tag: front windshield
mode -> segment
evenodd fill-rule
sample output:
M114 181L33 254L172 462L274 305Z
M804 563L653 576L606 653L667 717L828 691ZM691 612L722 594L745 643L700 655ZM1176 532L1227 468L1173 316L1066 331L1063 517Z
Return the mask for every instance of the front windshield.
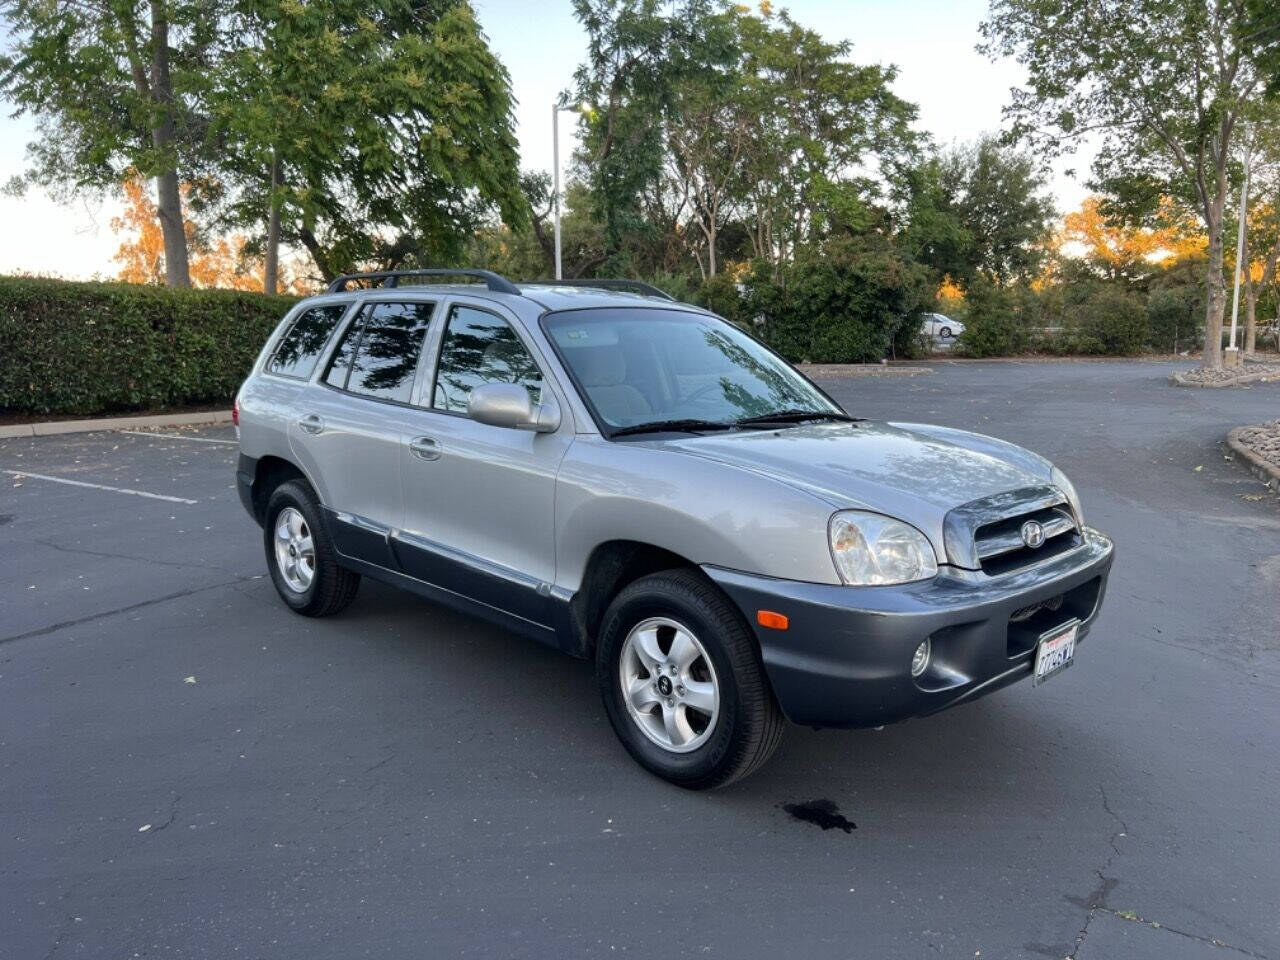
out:
M728 323L715 317L677 310L620 307L594 310L575 310L549 314L543 320L544 329L605 427L611 432L652 423L727 425L777 414L795 415L808 411L820 416L841 413L836 406L775 354Z

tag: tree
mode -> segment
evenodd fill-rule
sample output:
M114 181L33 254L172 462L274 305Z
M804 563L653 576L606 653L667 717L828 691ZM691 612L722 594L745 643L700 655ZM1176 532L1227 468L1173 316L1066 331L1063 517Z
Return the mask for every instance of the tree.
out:
M1249 206L1244 237L1242 285L1244 305L1244 351L1246 355L1255 353L1257 336L1257 312L1259 297L1273 287L1280 258L1280 123L1256 122L1250 126L1248 152L1250 171ZM1242 269L1232 258L1233 272ZM1277 110L1272 106L1267 112Z
M1045 181L1031 158L986 135L973 144L954 147L907 172L898 193L906 221L904 244L915 258L965 286L979 275L997 286L1030 279L1036 273L1044 257L1054 210L1051 202L1043 193Z
M142 284L160 284L165 282L165 252L164 241L154 202L146 194L144 180L134 177L124 183L125 208L121 216L112 218L110 226L116 233L126 235L113 259L121 266L117 277L124 282ZM246 290L260 289L263 263L248 254L246 237L239 235L200 239L192 223L187 220L186 229L190 276L194 287ZM303 295L309 292L308 285L299 277L285 274L279 286L287 293Z
M582 117L583 147L578 158L579 175L591 189L593 215L604 225L615 263L643 243L649 264L670 269L672 248L697 258L704 276L719 272L723 231L736 222L750 254L780 265L813 237L870 226L879 216L869 211L887 181L914 153L920 138L911 128L916 109L891 93L895 69L851 63L849 43L831 43L763 3L758 15L741 6L719 6L708 0L575 0L575 10L588 35L588 55L576 74L576 97L592 107Z
M163 239L166 283L176 287L190 286L182 196L179 184L193 166L203 138L204 120L198 109L208 80L207 62L219 13L212 4L159 0L0 0L0 14L7 20L13 40L12 50L0 56L0 93L14 105L18 114L33 114L39 123L39 139L29 147L30 170L10 184L16 191L35 183L61 195L116 188L132 171L156 181L158 219Z
M742 151L742 213L755 255L777 265L793 256L801 245L834 229L842 232L870 228L879 215L869 209L887 190L887 185L916 159L922 137L912 129L917 113L915 106L896 96L891 89L897 68L851 63L852 45L846 41L832 43L763 2L760 17L744 14L738 19L744 58L744 101L752 119L749 138Z
M1223 274L1223 224L1239 122L1262 83L1241 29L1246 19L1245 0L993 0L989 17L982 25L983 50L992 56L1012 56L1028 70L1028 88L1016 90L1007 112L1015 121L1013 132L1049 149L1059 149L1095 132L1103 140L1094 171L1100 183L1124 188L1150 202L1161 196L1189 197L1202 219L1209 240L1204 365L1221 366L1221 327L1225 300Z
M210 194L209 205L221 225L266 232L268 261L280 241L304 246L324 280L364 265L386 269L410 263L430 265L455 259L494 210L510 225L523 228L529 212L520 190L509 75L488 47L469 4L460 0L338 0L325 4L301 4L293 0L235 0L226 27L237 43L229 44L211 111L226 173Z
M1134 281L1149 276L1159 263L1203 252L1205 237L1176 213L1173 203L1167 200L1163 205L1165 213L1160 224L1153 227L1129 224L1107 218L1104 198L1094 195L1084 200L1080 209L1064 216L1058 241L1060 249L1066 245L1076 245L1083 248L1085 258L1110 279Z

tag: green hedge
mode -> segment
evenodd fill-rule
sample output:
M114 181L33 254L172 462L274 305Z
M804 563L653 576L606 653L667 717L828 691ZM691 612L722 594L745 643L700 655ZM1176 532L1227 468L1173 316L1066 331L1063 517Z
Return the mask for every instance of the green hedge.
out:
M0 276L0 411L40 414L87 414L230 401L269 333L297 299L223 290L177 290L113 282L80 282Z

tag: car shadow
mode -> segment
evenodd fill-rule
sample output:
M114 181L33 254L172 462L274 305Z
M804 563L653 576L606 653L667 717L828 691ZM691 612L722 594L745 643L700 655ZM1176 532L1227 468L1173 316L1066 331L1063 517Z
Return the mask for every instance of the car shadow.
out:
M626 788L633 802L709 806L735 818L778 818L784 804L813 804L856 823L859 831L833 831L850 838L908 816L931 820L976 817L987 823L1027 818L1029 801L1042 814L1074 796L1074 802L1097 804L1096 774L1114 765L1113 749L1100 735L1075 695L1088 686L1071 675L1039 689L1021 683L979 701L936 715L875 730L816 730L790 725L775 756L757 773L722 790L699 794L675 788L639 768L616 740L600 703L592 664L379 584L366 583L357 602L332 624L343 634L356 633L365 654L408 685L431 690L434 737L451 744L482 726L485 740L466 749L465 764L513 773L521 768L536 772L541 790L573 795ZM383 690L374 702L347 701L353 711L381 713L393 729L413 732L423 720L411 697L388 700ZM404 746L412 756L415 737L409 732ZM1016 791L1020 809L1007 799Z

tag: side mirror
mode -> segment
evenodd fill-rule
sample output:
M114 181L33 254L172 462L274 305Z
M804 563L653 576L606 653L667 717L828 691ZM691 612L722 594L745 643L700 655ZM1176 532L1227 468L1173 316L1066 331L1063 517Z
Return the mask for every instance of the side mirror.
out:
M549 390L543 389L544 402L536 406L532 401L528 389L518 384L502 383L486 383L473 388L468 396L468 416L475 421L495 426L540 432L554 432L559 427L561 419L558 405Z

